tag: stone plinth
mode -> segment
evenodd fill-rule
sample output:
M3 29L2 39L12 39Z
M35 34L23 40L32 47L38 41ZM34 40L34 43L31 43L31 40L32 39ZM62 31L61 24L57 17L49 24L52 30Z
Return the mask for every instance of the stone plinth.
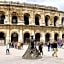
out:
M42 57L36 47L32 49L31 50L31 46L29 44L28 48L25 53L22 57L24 59L38 59L42 58Z

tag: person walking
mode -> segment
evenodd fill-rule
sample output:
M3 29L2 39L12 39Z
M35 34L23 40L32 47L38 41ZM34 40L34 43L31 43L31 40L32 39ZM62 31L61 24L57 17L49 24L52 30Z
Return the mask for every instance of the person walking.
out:
M42 56L43 54L43 49L42 51L43 46L43 42L40 42L39 47L39 51Z
M50 50L53 51L53 40L51 38L50 43Z
M52 55L52 56L56 55L54 56L58 57L57 54L58 49L57 48L57 41L54 41L53 46L53 51L54 51Z
M50 51L50 42L49 40L47 44L48 48L48 51Z
M58 39L58 47L60 47L60 49L63 45L62 40L60 39Z
M21 43L19 41L17 44L18 49L20 49L21 45Z
M10 47L9 43L7 43L6 48L6 55L9 55L10 53L9 49Z
M34 49L34 40L32 35L31 38L31 49Z
M23 48L23 41L21 44L22 50Z

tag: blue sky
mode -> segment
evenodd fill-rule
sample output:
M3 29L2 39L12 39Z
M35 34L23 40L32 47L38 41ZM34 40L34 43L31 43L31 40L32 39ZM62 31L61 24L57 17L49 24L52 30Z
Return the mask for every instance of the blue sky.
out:
M60 10L64 11L64 0L5 0L8 1L12 1L17 2L18 1L22 3L22 2L31 3L43 5L56 7ZM2 1L3 1L4 0L2 0Z

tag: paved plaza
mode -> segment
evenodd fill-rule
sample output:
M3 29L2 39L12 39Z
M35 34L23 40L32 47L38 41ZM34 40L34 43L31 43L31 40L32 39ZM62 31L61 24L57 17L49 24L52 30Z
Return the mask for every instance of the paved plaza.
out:
M18 49L10 48L10 55L6 55L6 51L5 53L6 49L5 51L6 47L4 46L0 46L0 64L64 64L64 49L63 48L59 48L58 51L58 57L52 57L52 53L54 53L52 51L48 52L47 49L48 48L44 46L43 48L44 52L44 56L43 54L42 59L31 59L33 60L29 59L22 59L22 56L25 52L28 46L29 45L24 45L23 49L19 50Z

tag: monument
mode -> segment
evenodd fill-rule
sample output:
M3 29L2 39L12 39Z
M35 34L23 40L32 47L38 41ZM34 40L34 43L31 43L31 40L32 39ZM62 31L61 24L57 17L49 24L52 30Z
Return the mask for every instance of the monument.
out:
M33 36L31 36L30 42L28 47L26 51L22 57L24 59L38 59L42 58L42 57L36 47L35 40L34 41Z

